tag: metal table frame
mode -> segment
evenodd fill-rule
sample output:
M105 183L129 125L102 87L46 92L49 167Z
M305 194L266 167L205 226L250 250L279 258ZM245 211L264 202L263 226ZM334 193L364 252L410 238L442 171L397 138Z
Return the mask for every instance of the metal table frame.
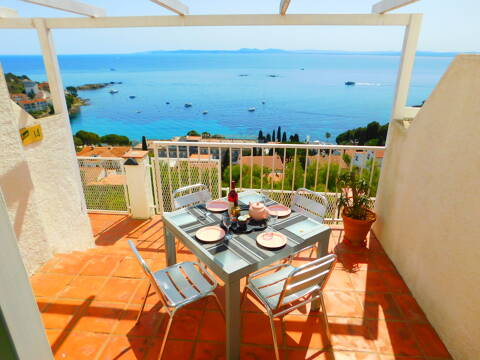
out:
M201 261L209 267L225 284L225 303L226 325L226 354L228 360L240 359L240 345L241 341L240 324L241 311L240 306L241 293L240 286L240 280L253 272L295 253L311 245L317 244L317 257L320 258L328 253L328 243L331 230L330 227L324 224L319 224L317 229L309 232L309 237L304 239L302 243L294 247L280 249L275 251L274 255L262 261L247 265L232 271L227 271L222 264L217 261L213 255L201 246L196 239L188 234L171 220L174 215L183 210L163 214L166 254L166 260L168 266L176 263L176 258L175 237L180 241ZM312 308L318 308L319 304L313 303Z

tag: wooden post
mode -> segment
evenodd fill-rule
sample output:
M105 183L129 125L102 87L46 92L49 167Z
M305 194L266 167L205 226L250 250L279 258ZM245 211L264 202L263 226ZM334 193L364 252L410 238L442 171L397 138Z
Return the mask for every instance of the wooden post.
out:
M415 58L422 19L422 14L411 14L409 22L405 29L405 32L403 44L401 61L397 77L396 90L394 98L392 113L390 123L391 126L395 119L403 118L404 109L406 105L410 84ZM389 131L387 135L386 145L388 146L391 131Z
M37 32L42 52L43 58L54 108L56 114L64 113L68 112L65 98L64 89L60 73L57 56L56 55L51 30L46 25L44 19L38 18L34 18L33 22Z

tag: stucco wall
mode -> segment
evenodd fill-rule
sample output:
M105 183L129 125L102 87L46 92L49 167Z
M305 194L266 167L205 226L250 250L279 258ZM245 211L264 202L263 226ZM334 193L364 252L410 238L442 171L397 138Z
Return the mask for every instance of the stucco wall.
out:
M35 120L10 100L1 68L0 66L0 148L0 186L4 194L24 262L28 272L32 273L40 265L46 261L56 252L67 252L86 249L93 246L93 239L84 201L79 172L71 135L68 115L62 114ZM18 131L22 127L41 123L44 138L42 141L26 146L21 143Z
M376 207L378 218L374 230L385 249L449 350L457 360L478 360L480 356L480 121L480 56L462 55L455 59L409 128L396 124L391 127L392 135L382 170L382 177Z

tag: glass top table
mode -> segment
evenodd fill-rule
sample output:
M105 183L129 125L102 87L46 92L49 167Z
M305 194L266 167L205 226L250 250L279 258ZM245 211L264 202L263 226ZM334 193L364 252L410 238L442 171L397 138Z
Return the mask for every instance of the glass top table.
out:
M205 205L198 205L163 214L167 265L176 264L175 237L185 245L201 261L225 283L225 305L227 340L227 359L240 359L240 297L240 280L257 270L289 256L313 244L317 244L317 257L328 255L328 244L330 233L330 227L314 220L301 213L293 212L287 217L281 218L272 226L274 230L283 234L287 237L287 244L280 249L272 250L259 247L256 242L256 238L260 231L253 231L247 234L234 234L229 240L225 239L214 243L203 243L197 240L195 236L196 231L205 226L221 225L222 213L211 213L207 218ZM258 201L263 199L261 194L251 191L239 192L239 207L247 208L249 202ZM273 200L267 199L266 206L277 204Z

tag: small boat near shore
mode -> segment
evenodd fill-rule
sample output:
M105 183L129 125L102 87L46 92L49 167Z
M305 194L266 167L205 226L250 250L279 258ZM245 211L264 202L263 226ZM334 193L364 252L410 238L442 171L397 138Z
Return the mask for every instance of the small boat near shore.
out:
M256 108L255 107L250 107L252 108L248 108L249 113L250 112L252 112L256 111Z
M183 106L186 108L188 108L192 107L192 104L191 103L187 103Z
M133 95L132 95L128 97L131 99L135 99L137 97Z
M356 83L353 81L346 81L345 84L347 86L354 86Z
M202 113L203 115L207 115L208 113L208 111L203 111Z
M115 94L119 92L118 90L112 89L108 92L110 92L110 94Z

